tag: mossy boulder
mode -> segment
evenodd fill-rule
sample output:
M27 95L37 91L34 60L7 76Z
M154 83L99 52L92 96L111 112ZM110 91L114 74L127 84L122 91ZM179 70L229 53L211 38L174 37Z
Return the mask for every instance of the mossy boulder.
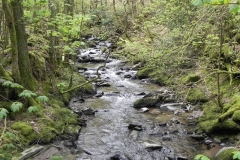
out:
M238 122L240 122L240 110L238 110L234 112L232 117L233 119L233 121Z
M234 147L225 147L220 150L218 152L215 156L215 160L233 160L233 153L231 152L238 151L238 149Z
M65 134L76 136L78 135L81 129L81 127L76 125L69 125L69 127L68 125L64 131Z
M139 79L149 78L150 73L151 73L155 70L152 68L144 68L140 70L139 70L136 75Z
M220 133L218 132L225 133L234 133L239 131L240 129L237 123L236 123L232 120L226 120L222 122L220 122L216 119L214 120L207 120L199 123L199 128L200 130L205 132L209 134L212 133Z
M146 97L144 98L142 98L135 101L133 107L135 108L150 107L154 107L156 106L158 102L162 100L161 98Z
M191 74L187 75L187 76L182 78L182 80L183 84L187 84L193 82L198 82L196 81L200 80L200 76L199 76L195 74Z
M40 136L40 142L43 143L48 143L53 141L51 140L54 140L59 133L55 128L49 127L42 127L39 134L40 134L41 138Z
M16 122L11 125L11 129L18 131L21 135L25 137L27 142L28 143L32 142L38 138L39 136L28 123L19 121L20 122Z
M187 96L187 100L192 103L196 104L197 103L203 103L208 101L208 99L203 92L199 89L195 89L197 88L193 89L190 89L190 90Z
M28 135L32 133L33 132L33 128L28 124L25 122L16 122L11 125L11 129L18 131L23 135L27 136Z
M156 70L156 71L149 74L150 77L153 82L161 86L170 85L174 83L172 82L170 77L167 73L159 71L160 70Z

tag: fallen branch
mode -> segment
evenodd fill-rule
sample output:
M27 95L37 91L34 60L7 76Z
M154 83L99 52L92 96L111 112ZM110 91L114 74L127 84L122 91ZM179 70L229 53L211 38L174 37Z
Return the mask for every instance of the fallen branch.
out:
M7 123L6 117L5 116L4 122L4 126L0 139L0 144L1 146L2 139L5 132L6 131Z
M87 81L84 83L76 86L64 91L60 91L61 94L63 94L74 90L80 88L85 85L95 81L100 78L99 70L102 68L104 68L106 66L107 60L110 55L110 50L109 52L105 60L105 61L104 65L98 67L97 72L97 77L91 80Z

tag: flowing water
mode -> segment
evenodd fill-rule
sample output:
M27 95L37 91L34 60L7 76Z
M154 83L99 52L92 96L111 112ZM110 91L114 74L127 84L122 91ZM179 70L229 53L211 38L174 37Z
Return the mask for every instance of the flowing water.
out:
M204 150L204 146L190 138L188 134L188 126L185 121L186 117L178 116L171 112L164 112L157 108L151 108L149 112L141 112L133 107L133 103L138 99L144 96L138 93L147 93L159 91L166 92L166 89L143 80L139 80L132 78L136 73L136 71L129 69L132 67L123 61L109 58L104 69L100 69L100 74L101 80L105 82L103 86L95 84L96 86L98 96L87 98L84 103L77 102L73 100L70 105L70 107L77 109L90 108L96 110L95 115L93 116L86 116L87 120L87 127L83 127L80 133L77 143L78 147L80 147L85 151L78 155L78 160L82 160L86 159L95 160L115 159L124 160L182 160L186 159L191 160L194 156ZM103 63L96 63L101 61L105 55L99 50L102 47L110 46L108 42L101 42L94 48L85 50L81 50L80 61L85 62L86 63L78 63L83 66L79 68L79 72L84 75L90 78L96 77L96 71L99 66L103 65ZM134 124L141 125L144 130L140 131L132 130L128 129L129 124ZM86 56L86 52L91 53ZM95 58L98 57L95 62Z

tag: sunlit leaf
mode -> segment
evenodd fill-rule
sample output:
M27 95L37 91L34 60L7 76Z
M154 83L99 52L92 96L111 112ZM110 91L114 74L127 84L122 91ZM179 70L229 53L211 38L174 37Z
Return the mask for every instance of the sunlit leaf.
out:
M25 88L21 85L17 83L12 83L11 86L11 88L17 88L22 89Z
M229 10L230 12L236 14L234 13L238 13L240 10L240 9L239 5L233 4L229 6Z
M31 113L34 112L38 112L39 111L38 106L30 106L27 111Z
M9 114L8 110L7 110L4 108L0 108L0 120L7 116L8 112Z
M15 135L14 134L10 132L6 132L5 135L10 139L14 139L15 137Z
M38 96L36 94L28 90L25 90L19 94L19 97L28 97L29 98L33 96Z
M194 159L195 160L211 160L209 158L202 154L199 154L195 156Z
M12 84L14 84L10 81L5 81L2 85L2 86L11 87Z
M16 102L12 103L12 105L10 107L13 112L19 111L22 107L24 105L20 102Z
M234 159L240 160L240 151L236 151L232 152L233 154L233 159L236 160Z
M46 96L38 96L36 99L40 102L45 102L49 101L49 98Z

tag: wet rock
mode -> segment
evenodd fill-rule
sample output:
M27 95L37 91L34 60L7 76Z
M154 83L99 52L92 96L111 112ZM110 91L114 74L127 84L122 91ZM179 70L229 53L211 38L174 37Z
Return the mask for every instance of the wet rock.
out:
M142 109L141 107L140 112L144 112L142 113L149 111L149 109L145 107L143 108Z
M116 72L116 75L120 75L124 73L123 71L120 71Z
M99 63L103 63L104 62L108 63L112 61L108 59L106 60L105 58L97 57L93 57L89 59L88 62Z
M175 117L173 117L171 118L169 123L170 123L173 124L171 123L176 124L180 124L181 123L179 119Z
M144 92L138 92L140 93L135 93L135 95L142 96L142 95L146 95L146 93Z
M198 141L204 140L204 136L202 135L190 135L189 137L193 138L191 139L200 140Z
M141 63L139 63L135 65L130 69L134 70L139 69L141 67Z
M68 125L64 131L65 134L72 136L76 136L77 137L81 129L81 127L80 126L72 125Z
M37 154L38 153L43 150L43 147L38 145L34 145L33 147L27 149L21 153L20 152L20 156L18 157L13 157L13 160L23 160L28 159L28 158L33 156Z
M171 136L169 135L164 135L162 138L162 140L166 141L170 141L171 140Z
M156 105L159 101L159 99L158 98L146 97L145 98L139 99L135 101L133 107L135 108L150 107L155 107Z
M96 97L102 97L104 94L104 92L102 91L98 91L95 96Z
M130 74L126 74L122 77L127 78L131 78L134 77Z
M128 160L125 156L117 153L117 154L114 155L109 158L108 160Z
M135 130L133 130L129 136L129 138L135 141L137 140L139 132Z
M82 110L82 113L85 115L95 115L95 110L94 110L90 108L85 108L87 109Z
M107 96L116 96L120 95L120 92L116 91L117 92L108 92L103 95Z
M187 157L183 156L178 156L176 160L188 160Z
M133 130L140 131L144 130L143 129L141 125L132 124L129 124L128 129Z
M64 146L68 148L77 148L77 145L75 141L73 140L65 140L63 143Z
M167 123L165 122L161 123L159 123L159 126L164 127L168 126L167 125Z
M98 87L110 87L111 85L109 83L105 82L100 82L96 84Z
M204 142L204 144L208 145L212 143L213 143L213 141L208 139L205 139Z
M150 114L157 115L161 113L160 109L157 109L153 108L155 109L150 109L149 112Z
M115 87L126 87L123 85L118 85Z
M161 144L157 144L153 143L144 142L144 144L143 144L145 148L146 149L150 151L157 150L161 149L162 147L162 145Z
M173 112L180 109L181 108L185 106L185 104L181 103L166 103L168 104L164 104L160 105L160 108L161 110Z

